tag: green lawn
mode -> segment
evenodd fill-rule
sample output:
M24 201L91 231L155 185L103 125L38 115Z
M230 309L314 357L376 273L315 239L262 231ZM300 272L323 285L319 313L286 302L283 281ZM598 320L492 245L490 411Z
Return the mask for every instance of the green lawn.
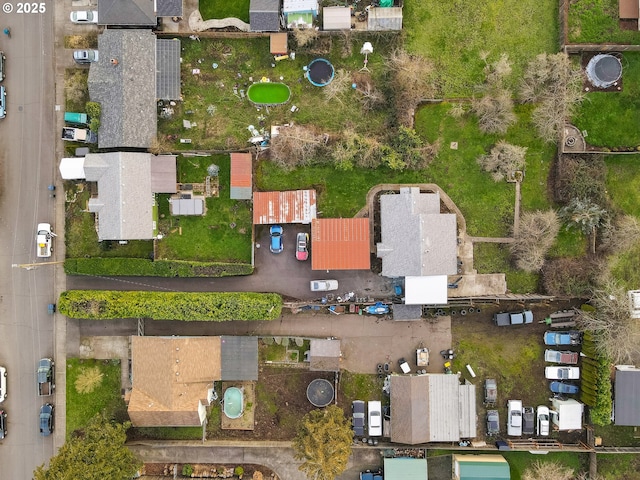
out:
M636 30L620 30L618 19L618 0L581 0L569 2L568 33L570 43L607 43L640 44L640 33Z
M592 145L613 149L620 147L640 148L640 97L640 52L624 52L622 61L623 67L622 86L622 92L594 92L587 94L586 98L574 119L574 124L581 130L587 130L586 141Z
M558 51L558 37L557 22L558 2L554 0L480 0L472 2L461 0L442 1L438 0L406 1L403 10L403 28L407 38L407 49L434 61L438 74L438 81L443 97L468 96L473 92L473 86L482 83L484 62L480 58L481 52L489 52L489 61L496 61L502 53L506 53L513 63L514 79L520 75L525 64L538 53Z
M640 217L640 170L638 166L640 154L634 155L611 155L605 157L608 170L607 177L607 190L614 204L625 214ZM640 282L640 273L637 267L640 262L640 246L636 246L629 251L616 255L609 259L612 275L630 289L636 289Z
M208 166L214 164L219 166L219 196L206 199L207 211L205 216L170 216L169 211L168 195L159 195L160 230L166 235L158 245L158 258L189 260L250 263L251 257L251 231L252 219L250 202L243 200L233 200L229 198L230 190L230 158L228 154L204 157L180 157L178 161L178 178L181 183L204 183Z
M119 360L103 360L68 358L66 365L66 432L68 436L76 430L84 427L95 414L105 411L108 416L121 415L125 408L121 396L121 368ZM102 375L102 379L98 386L90 393L79 393L75 386L76 380L86 368L98 367Z
M235 0L231 1L227 0L199 0L199 9L203 19L205 20L212 19L221 19L231 17L237 18L249 24L249 12L250 0Z

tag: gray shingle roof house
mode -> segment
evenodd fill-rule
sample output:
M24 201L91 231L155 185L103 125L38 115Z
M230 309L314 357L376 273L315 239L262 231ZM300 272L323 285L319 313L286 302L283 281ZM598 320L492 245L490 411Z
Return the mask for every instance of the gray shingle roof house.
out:
M173 163L173 178L176 179L176 156L155 157L148 153L113 152L100 154L86 154L84 164L85 177L87 181L98 182L98 195L90 199L88 206L90 212L95 213L99 240L141 240L154 238L156 230L156 221L153 216L154 193L176 193L175 179L170 192L170 182L154 181L153 161L158 158L163 170L162 176L166 176L166 166ZM164 185L164 191L154 191L154 185Z
M616 366L615 374L614 397L614 421L615 425L628 426L640 426L640 403L638 399L640 398L640 369L632 366Z
M377 244L377 256L382 259L382 275L389 277L447 275L457 274L457 235L456 214L440 214L440 197L438 193L421 193L418 187L402 187L399 195L380 195L381 242Z
M251 0L250 5L250 27L251 31L277 32L280 28L280 0Z
M90 65L88 84L90 99L101 104L102 110L98 135L98 148L148 148L157 135L156 86L156 37L150 30L132 29L110 29L103 32L98 38L98 49L100 53L100 61Z
M98 3L98 18L101 25L138 26L155 26L157 21L154 9L154 0L100 0Z
M156 13L157 17L183 17L183 0L156 0L156 6L157 10Z
M393 413L391 417L391 441L411 445L429 442L450 442L476 437L476 393L474 384L460 384L457 375L437 374L427 374L423 375L392 375L390 379L391 408Z
M257 337L210 336L206 337L164 337L134 336L131 339L132 388L128 404L128 413L134 426L201 426L206 417L206 409L212 396L213 382L221 380L239 380L255 381L258 377L258 354Z

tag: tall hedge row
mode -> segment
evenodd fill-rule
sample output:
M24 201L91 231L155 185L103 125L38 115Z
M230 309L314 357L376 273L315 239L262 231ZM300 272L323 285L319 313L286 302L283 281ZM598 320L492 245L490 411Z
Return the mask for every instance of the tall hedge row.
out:
M186 261L174 260L152 260L144 258L71 258L66 260L64 265L65 271L68 275L134 276L183 277L216 277L250 275L253 271L253 267L249 264Z
M607 358L596 353L595 344L592 332L585 332L583 340L582 354L586 355L582 360L582 375L580 399L590 407L589 411L591 422L596 425L602 426L609 425L611 421L612 404L610 363Z
M268 294L245 292L204 292L200 293L188 292L121 291L70 290L62 293L57 307L61 313L71 318L84 319L102 319L143 318L159 320L208 321L255 320L272 320L280 316L282 305L282 298L277 294Z

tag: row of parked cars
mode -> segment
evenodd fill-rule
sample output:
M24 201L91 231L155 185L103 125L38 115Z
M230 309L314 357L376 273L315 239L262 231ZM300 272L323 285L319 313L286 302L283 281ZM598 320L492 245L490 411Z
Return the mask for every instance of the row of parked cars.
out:
M507 436L528 436L532 435L543 436L548 436L550 428L549 408L540 404L534 412L534 407L523 407L521 400L509 400L507 404L508 417L507 426ZM491 435L497 435L499 432L499 421L496 409L488 411L487 432Z
M507 435L512 436L530 435L549 436L549 409L545 406L538 406L536 410L532 407L523 407L521 400L508 400L507 405L508 416L507 425ZM495 379L491 378L487 378L484 383L484 400L486 405L490 407L495 405L497 401L497 383ZM487 412L487 435L492 436L500 435L500 428L499 411L490 408Z
M363 437L367 431L366 435L370 437L378 437L382 436L382 409L380 401L369 401L367 406L363 400L354 400L352 403L352 428L355 436Z
M54 380L55 376L54 362L50 358L46 358L39 361L37 372L38 396L47 396L52 395L55 388ZM55 406L50 403L46 403L41 406L39 414L39 428L42 436L49 436L54 431L55 425ZM4 366L0 366L0 404L7 398L7 371ZM7 419L8 415L4 409L0 409L0 440L4 439L7 434Z

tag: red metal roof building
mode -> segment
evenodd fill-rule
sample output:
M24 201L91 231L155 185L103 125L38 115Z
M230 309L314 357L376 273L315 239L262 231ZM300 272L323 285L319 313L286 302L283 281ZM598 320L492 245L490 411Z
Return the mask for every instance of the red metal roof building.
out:
M253 224L279 224L277 223L290 224L294 223L301 224L309 224L312 220L316 218L316 190L298 190L294 191L255 192L253 195Z
M369 218L346 218L344 219L314 219L312 223L311 254L312 270L365 270L370 269L370 231Z
M252 199L252 157L250 153L231 153L230 194L230 199Z

